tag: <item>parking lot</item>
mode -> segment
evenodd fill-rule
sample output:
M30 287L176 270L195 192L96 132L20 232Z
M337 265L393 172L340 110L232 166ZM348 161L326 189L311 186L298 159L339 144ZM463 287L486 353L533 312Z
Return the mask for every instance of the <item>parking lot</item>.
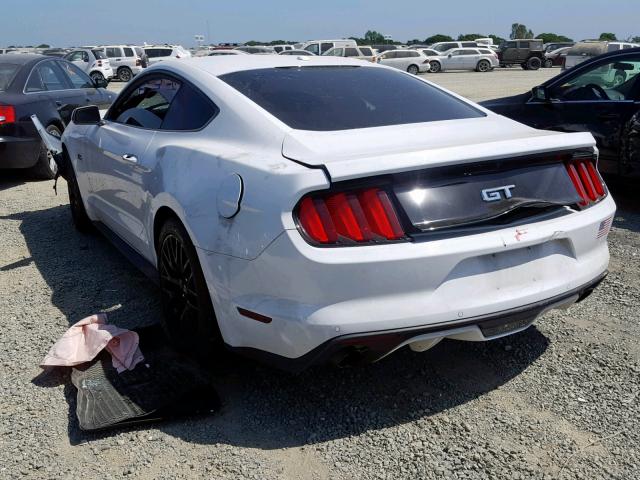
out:
M447 340L422 355L404 349L372 365L348 369L316 368L298 375L287 374L236 358L216 371L215 383L222 401L222 410L205 417L156 424L102 434L81 433L75 417L75 390L65 375L43 376L38 364L51 345L71 324L97 311L108 311L112 322L128 328L156 323L160 314L159 291L101 236L77 234L71 223L66 186L61 178L56 197L50 181L36 182L19 173L2 172L0 183L0 324L4 328L0 340L0 478L66 479L130 477L144 479L204 478L300 478L317 479L386 478L631 479L640 477L640 327L637 314L640 303L640 206L633 185L610 183L619 207L610 237L611 262L609 276L590 298L566 311L551 311L525 332L488 343L470 343ZM558 73L557 69L498 69L490 73L428 73L428 79L476 101L523 92ZM124 84L112 81L110 89L118 91Z

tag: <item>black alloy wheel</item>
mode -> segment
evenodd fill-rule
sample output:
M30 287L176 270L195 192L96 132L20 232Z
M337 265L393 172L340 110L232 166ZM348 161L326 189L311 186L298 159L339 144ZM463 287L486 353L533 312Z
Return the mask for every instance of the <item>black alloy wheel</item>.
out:
M195 249L185 229L179 221L172 218L165 222L160 233L158 246L158 269L160 280L163 313L162 326L169 340L180 350L193 353L196 358L206 361L221 353L222 340L217 324L209 292Z

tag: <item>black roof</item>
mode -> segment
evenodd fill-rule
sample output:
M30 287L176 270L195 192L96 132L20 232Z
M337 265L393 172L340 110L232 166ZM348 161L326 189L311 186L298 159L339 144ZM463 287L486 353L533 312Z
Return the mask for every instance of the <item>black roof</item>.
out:
M0 63L8 63L16 65L25 65L48 57L37 54L15 54L11 53L7 54L0 55Z

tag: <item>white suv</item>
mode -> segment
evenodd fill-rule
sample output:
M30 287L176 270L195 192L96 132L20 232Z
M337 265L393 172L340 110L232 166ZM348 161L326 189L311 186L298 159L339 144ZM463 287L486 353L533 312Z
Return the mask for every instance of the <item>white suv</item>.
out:
M368 46L364 46L352 47L346 46L348 47L335 47L327 51L322 55L329 56L346 57L355 58L372 62L375 62L375 56L374 52L372 48Z
M179 45L163 45L159 46L145 46L144 50L148 58L149 66L162 61L175 58L176 59L192 57L191 53Z
M146 68L147 64L144 52L142 48L138 47L123 45L109 45L100 47L108 58L116 76L120 81L127 82Z

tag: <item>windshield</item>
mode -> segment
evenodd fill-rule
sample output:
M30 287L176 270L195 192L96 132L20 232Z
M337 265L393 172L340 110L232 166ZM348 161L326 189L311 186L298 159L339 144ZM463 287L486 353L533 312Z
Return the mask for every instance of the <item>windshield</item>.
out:
M92 52L96 58L97 59L106 59L107 57L103 50L99 49L93 49Z
M483 112L429 84L408 75L388 69L374 67L329 66L325 67L301 67L270 68L235 72L218 77L293 129L320 131L332 131L447 120L486 116Z
M19 69L19 65L11 64L6 64L2 63L0 66L0 91L5 91L9 85L12 81L15 75Z

